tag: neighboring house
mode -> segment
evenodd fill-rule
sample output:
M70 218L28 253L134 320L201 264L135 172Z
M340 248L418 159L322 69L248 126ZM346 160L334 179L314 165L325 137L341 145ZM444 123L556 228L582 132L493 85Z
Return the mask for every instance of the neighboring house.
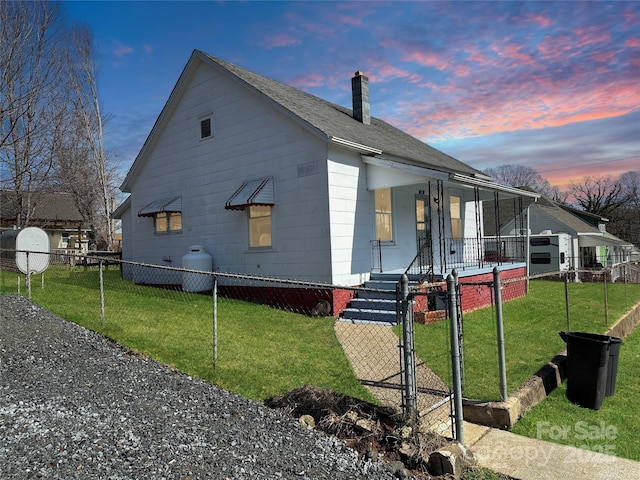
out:
M583 270L610 267L629 261L632 245L606 232L605 218L556 203L543 197L536 203L529 206L528 228L530 233L529 246L530 270L532 274L538 273L562 271L573 269ZM521 226L510 219L501 229L502 239L521 231Z
M394 281L411 266L415 277L440 278L457 266L462 275L487 274L502 257L482 237L482 200L523 196L535 199L539 195L495 184L488 176L370 115L368 78L358 71L352 80L353 110L345 108L195 50L120 188L131 194L113 215L122 220L122 259L160 265L179 266L190 245L201 245L213 258L214 270L346 286L362 285L375 274L390 273ZM125 269L125 277L140 283L180 283L180 276L168 270L163 278L146 276L143 270ZM524 256L502 267L524 269Z
M49 244L52 251L66 254L70 251L87 253L88 247L88 234L90 230L89 226L84 223L83 219L70 194L64 193L40 192L32 192L28 195L31 209L26 227L38 227L47 232L49 239ZM0 191L0 230L7 230L16 228L19 209L16 192L11 191Z

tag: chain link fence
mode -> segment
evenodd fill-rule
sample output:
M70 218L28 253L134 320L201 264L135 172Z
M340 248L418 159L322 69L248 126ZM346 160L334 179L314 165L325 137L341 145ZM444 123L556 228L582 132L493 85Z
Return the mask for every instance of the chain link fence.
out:
M273 352L294 349L279 338L279 328L293 330L300 326L299 336L312 335L306 322L285 323L277 312L293 313L308 318L328 319L351 372L378 403L406 412L413 408L422 425L439 433L455 437L455 378L458 374L462 395L467 396L467 382L478 374L477 363L484 363L482 373L494 391L504 392L502 370L500 330L496 325L500 298L505 305L534 293L539 296L538 283L546 283L539 302L553 302L552 308L534 308L526 314L531 326L549 323L554 331L583 327L582 323L572 317L574 289L588 282L599 295L592 294L593 308L602 311L602 329L614 322L608 302L627 303L629 308L637 301L637 290L629 287L640 282L640 265L627 264L611 269L559 272L527 278L510 276L509 271L498 272L498 288L495 280L468 282L459 277L455 293L454 319L450 307L451 293L445 281L426 284L409 284L404 291L399 286L399 277L375 288L358 288L128 262L113 254L79 255L73 252L49 253L49 267L40 273L26 275L17 268L16 256L24 254L27 265L33 252L9 251L1 250L0 291L4 294L17 292L58 311L69 320L88 319L81 323L91 328L121 338L144 339L152 329L163 329L163 322L184 326L179 332L181 346L174 345L175 337L161 338L159 345L148 345L150 355L159 350L169 351L179 359L182 349L202 350L203 363L213 370L238 355L237 376L249 375L253 367L241 361L243 347L235 347L227 336L242 335L228 326L224 333L218 331L219 322L231 325L243 322L250 326L253 318L263 320L254 341L268 343ZM505 336L528 335L535 342L535 327L518 331L507 310L504 314ZM491 362L476 358L472 347L481 343L494 345L495 357ZM481 320L480 333L468 328L467 315L474 315L478 304L488 320ZM303 347L297 356L289 356L291 364L282 366L284 372L306 354ZM219 348L236 350L222 359ZM259 361L283 361L265 354ZM261 310L250 309L247 305L261 305ZM614 283L616 292L614 297L610 291Z

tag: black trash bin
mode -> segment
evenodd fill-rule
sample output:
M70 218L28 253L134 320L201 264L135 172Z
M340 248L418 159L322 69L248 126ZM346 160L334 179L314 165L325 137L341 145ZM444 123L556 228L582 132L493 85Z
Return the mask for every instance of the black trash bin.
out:
M560 335L567 344L567 398L572 402L583 407L597 410L601 407L607 388L607 382L610 336L579 332L560 332Z
M608 363L607 372L607 378L605 396L606 397L612 396L615 392L615 387L616 383L618 362L620 347L622 340L621 338L611 336L610 338Z

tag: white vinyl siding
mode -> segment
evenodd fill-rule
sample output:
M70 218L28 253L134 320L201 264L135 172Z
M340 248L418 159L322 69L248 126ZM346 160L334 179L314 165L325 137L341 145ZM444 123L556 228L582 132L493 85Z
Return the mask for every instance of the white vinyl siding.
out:
M329 219L326 159L327 149L325 142L307 133L300 125L260 98L203 64L195 72L151 144L141 170L132 182L132 219L129 258L137 261L179 267L181 259L191 245L201 245L212 255L215 266L222 271L326 282L330 281L330 240L327 235ZM271 211L271 248L250 248L248 210L227 210L224 205L246 180L272 177L276 206ZM140 209L159 198L166 196L169 191L182 197L182 235L154 235L154 225L149 219L136 216ZM214 133L216 141L201 141L199 120L204 112L215 112Z

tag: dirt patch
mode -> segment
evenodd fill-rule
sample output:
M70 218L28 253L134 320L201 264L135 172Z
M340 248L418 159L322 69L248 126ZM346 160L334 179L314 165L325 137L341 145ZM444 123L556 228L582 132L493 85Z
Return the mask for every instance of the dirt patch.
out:
M439 448L447 444L448 440L431 432L425 432L409 427L402 416L393 409L376 405L333 391L313 386L303 386L264 401L268 407L284 409L288 414L300 419L302 426L312 426L338 438L367 458L389 462L402 462L413 477L434 478L428 474L427 465L430 454Z

